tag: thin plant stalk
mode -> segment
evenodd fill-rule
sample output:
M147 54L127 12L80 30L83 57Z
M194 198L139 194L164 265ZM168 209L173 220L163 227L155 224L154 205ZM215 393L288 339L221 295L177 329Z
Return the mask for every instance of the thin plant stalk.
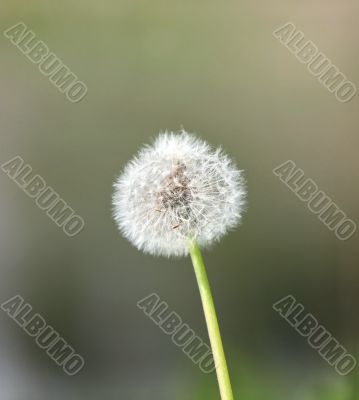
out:
M202 303L206 322L214 360L215 364L218 383L222 400L233 400L233 394L225 356L221 337L216 313L210 286L207 275L205 266L201 254L200 249L194 241L189 241L189 247L190 253L200 293Z

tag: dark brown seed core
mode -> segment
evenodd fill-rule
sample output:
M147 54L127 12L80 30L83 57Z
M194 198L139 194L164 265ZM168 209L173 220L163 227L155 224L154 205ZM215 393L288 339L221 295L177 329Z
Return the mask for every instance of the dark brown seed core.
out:
M170 209L177 209L183 218L188 214L188 207L193 197L191 191L189 187L189 179L186 175L186 167L183 163L177 162L174 167L173 171L164 179L163 184L163 188L158 194L158 201L159 207L165 210Z

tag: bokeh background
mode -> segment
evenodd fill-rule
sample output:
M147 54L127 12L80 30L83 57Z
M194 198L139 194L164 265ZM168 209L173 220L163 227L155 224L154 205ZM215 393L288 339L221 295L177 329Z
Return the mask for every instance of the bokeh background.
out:
M208 339L199 297L190 260L157 258L141 254L119 235L111 216L112 182L141 144L149 142L160 131L186 129L225 149L245 172L248 185L248 208L240 228L204 254L215 297L236 398L246 400L355 400L359 398L358 370L345 377L339 376L272 308L272 303L291 293L353 354L359 353L358 322L359 290L358 277L358 234L345 242L340 242L272 172L273 168L290 158L355 221L359 221L358 97L341 105L272 34L273 30L291 20L352 81L359 85L358 28L359 6L357 0L308 2L192 1L64 0L60 2L15 0L1 3L0 24L2 31L22 20L30 28L88 85L88 95L79 104L70 103L9 40L0 35L0 100L1 164L18 154L85 219L85 228L79 235L69 239L2 171L0 175L0 296L2 302L19 293L87 360L84 370L69 378L4 312L0 313L0 400L94 399L153 400L219 400L215 374L204 375L135 304L146 295L155 291L203 338Z

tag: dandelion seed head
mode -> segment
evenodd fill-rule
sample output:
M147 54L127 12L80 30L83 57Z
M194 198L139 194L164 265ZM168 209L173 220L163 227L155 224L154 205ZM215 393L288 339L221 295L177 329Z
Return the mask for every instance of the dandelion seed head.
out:
M152 145L146 146L128 163L123 172L114 184L113 207L114 217L122 234L139 249L154 255L179 256L188 255L188 239L193 239L203 248L210 246L240 222L245 202L245 188L242 173L221 149L212 149L207 143L191 134L184 131L178 133L161 133Z

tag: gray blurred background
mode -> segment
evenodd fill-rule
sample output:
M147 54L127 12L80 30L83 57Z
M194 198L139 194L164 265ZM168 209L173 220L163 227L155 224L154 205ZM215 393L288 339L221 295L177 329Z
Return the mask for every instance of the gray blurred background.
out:
M77 376L69 377L1 310L0 315L0 400L94 399L157 400L219 399L215 375L204 375L135 304L149 293L156 292L200 335L207 340L205 323L190 259L155 258L140 253L119 235L111 215L112 183L126 163L143 143L147 143L162 130L188 129L215 145L222 145L244 171L248 184L248 208L241 226L204 255L217 306L229 366L237 398L245 400L308 400L323 399L358 400L358 372L342 378L316 353L300 335L272 310L272 303L291 293L353 354L359 354L358 325L358 234L343 243L272 173L272 169L290 158L355 221L359 221L358 97L345 104L339 103L273 35L272 31L290 20L351 80L359 86L358 28L359 6L357 1L278 2L198 1L70 1L18 0L1 4L0 20L1 32L22 20L88 87L88 95L79 103L70 103L6 37L0 36L0 105L1 131L0 164L18 154L85 219L85 228L79 235L69 239L2 170L0 174L0 303L19 293L86 359L86 366Z

